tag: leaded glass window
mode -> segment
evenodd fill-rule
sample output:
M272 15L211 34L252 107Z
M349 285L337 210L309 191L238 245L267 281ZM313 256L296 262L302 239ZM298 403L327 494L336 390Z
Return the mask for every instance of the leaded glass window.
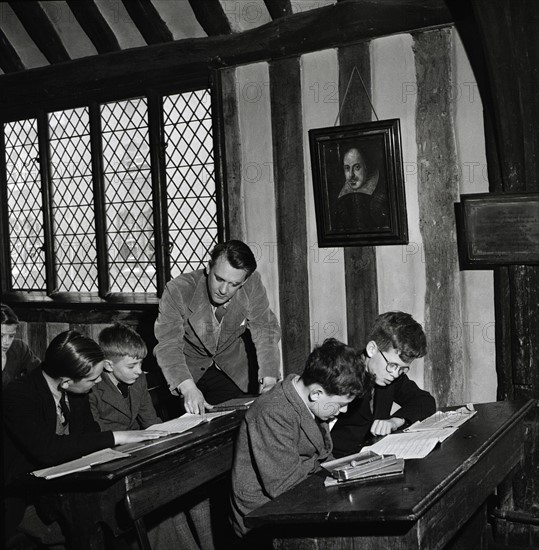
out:
M38 125L35 119L4 124L8 192L9 250L11 273L9 289L68 294L80 293L103 297L130 294L156 296L168 278L203 266L219 235L212 127L211 96L209 90L197 90L163 97L161 104L163 125L160 130L150 126L148 100L144 97L49 113L39 129L46 139L38 142ZM166 174L160 196L167 198L162 202L156 195L156 183L152 179L156 173ZM155 249L155 242L170 243L169 254ZM162 149L162 154L151 154L150 143ZM162 162L164 166L152 166L152 160Z

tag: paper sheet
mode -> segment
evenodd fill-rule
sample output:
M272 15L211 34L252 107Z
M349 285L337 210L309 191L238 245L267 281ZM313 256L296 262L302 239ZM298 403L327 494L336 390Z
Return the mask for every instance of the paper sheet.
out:
M439 443L457 431L457 428L446 428L445 429L393 434L388 435L373 445L363 448L364 452L368 450L380 454L394 454L397 458L410 459L418 459L423 458L429 454L434 448Z
M206 413L205 417L195 414L187 413L179 417L160 424L156 424L146 429L153 430L165 431L169 433L181 433L189 430L202 423L211 421L215 418L230 414L235 411L221 411L223 412Z
M35 471L31 473L37 477L42 477L46 479L51 479L73 473L90 469L92 466L105 463L117 459L131 457L128 453L118 451L108 448L89 454L78 459L55 466Z
M460 407L459 409L450 411L438 411L429 417L420 422L416 422L403 431L406 432L425 431L439 429L456 428L472 418L477 412L473 407L473 404L469 404L464 407Z

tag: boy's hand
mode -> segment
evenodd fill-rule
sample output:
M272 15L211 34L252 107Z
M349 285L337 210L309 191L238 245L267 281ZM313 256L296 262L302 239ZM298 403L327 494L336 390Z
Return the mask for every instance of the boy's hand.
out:
M370 431L373 435L380 436L387 435L398 429L400 427L405 423L404 419L395 417L390 419L385 420L375 419L371 427Z
M184 406L187 413L205 415L205 408L211 409L213 407L206 402L202 393L191 378L181 383L178 387L184 399Z

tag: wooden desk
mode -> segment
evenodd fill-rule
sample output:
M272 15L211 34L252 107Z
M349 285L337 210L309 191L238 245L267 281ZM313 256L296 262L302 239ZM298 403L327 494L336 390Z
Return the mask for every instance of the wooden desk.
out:
M251 527L262 527L272 539L275 549L401 550L421 549L434 550L445 548L479 550L485 547L486 500L523 457L524 426L523 418L535 404L534 400L526 402L499 402L476 405L477 414L423 460L406 460L404 478L336 487L324 488L322 476L312 476L291 490L246 516L246 524Z
M124 505L125 496L130 489L142 486L147 493L149 509L155 509L168 500L171 493L179 497L229 472L232 466L233 444L238 426L245 411L238 411L194 428L191 434L135 452L131 458L114 461L88 470L52 480L45 480L26 476L23 489L32 494L40 494L45 496L51 508L57 511L66 523L68 547L73 550L105 548L103 525L107 525L115 536L131 528Z

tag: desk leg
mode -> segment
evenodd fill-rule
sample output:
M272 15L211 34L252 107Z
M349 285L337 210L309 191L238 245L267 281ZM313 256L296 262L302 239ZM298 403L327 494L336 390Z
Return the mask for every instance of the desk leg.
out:
M458 531L445 548L445 550L487 550L487 507L485 502L463 527Z

